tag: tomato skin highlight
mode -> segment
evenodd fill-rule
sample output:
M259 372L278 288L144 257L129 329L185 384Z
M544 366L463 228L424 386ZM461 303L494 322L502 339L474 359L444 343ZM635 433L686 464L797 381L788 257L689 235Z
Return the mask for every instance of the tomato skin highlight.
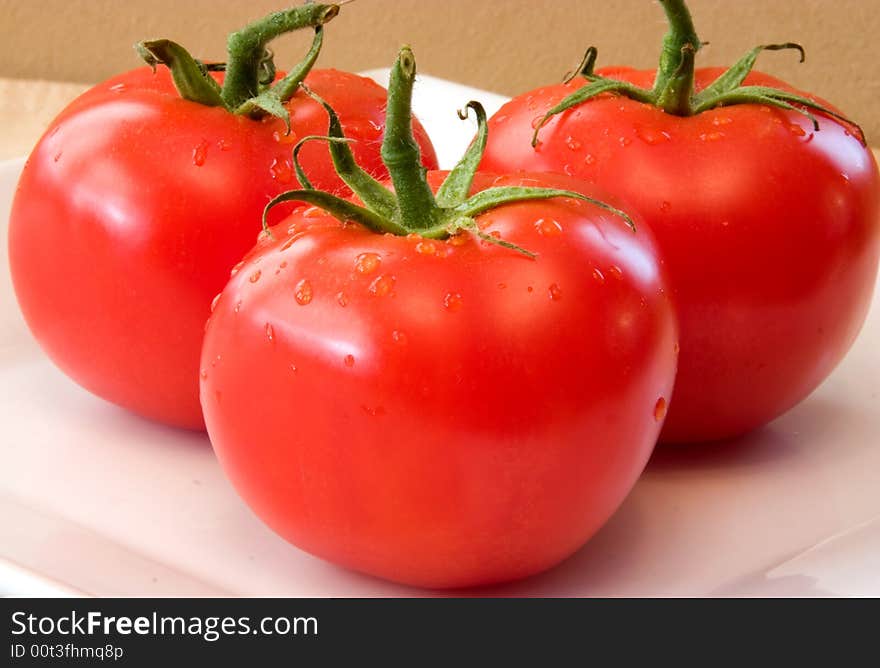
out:
M260 230L263 206L274 196L297 185L291 161L296 137L327 132L327 118L318 104L299 91L289 104L294 135L286 136L284 122L275 119L257 121L180 99L164 66L154 72L145 67L121 74L85 92L56 118L29 158L22 175L12 209L9 234L10 265L16 294L28 325L47 354L68 375L91 392L146 417L180 427L203 429L198 397L198 358L210 301L227 281L230 270L253 245ZM350 136L360 140L352 146L362 165L380 175L387 174L379 158L386 91L369 79L333 70L314 70L305 82L336 106ZM316 187L347 193L332 167L326 147L315 143L304 148L301 159ZM428 167L436 167L436 157L424 130L416 124L415 129ZM290 207L279 207L271 219L276 222Z
M221 294L209 324L202 353L202 404L211 440L224 469L245 501L276 532L302 549L346 567L407 584L439 588L471 586L521 578L549 568L576 551L615 511L645 466L663 421L655 414L660 397L669 397L675 373L676 325L649 233L635 235L620 219L589 204L567 200L507 204L477 218L483 230L538 254L536 260L463 234L445 241L374 234L355 224L344 225L314 209L298 210L257 246ZM564 177L500 178L478 174L475 191L496 185L537 185L586 191L582 183Z
M550 86L517 97L490 119L489 143L481 169L563 172L605 189L631 203L654 233L667 269L681 328L681 355L674 396L661 440L675 442L707 441L740 435L773 420L809 395L838 364L854 341L867 314L876 279L880 239L880 178L873 155L848 128L816 111L821 130L815 133L809 121L798 113L751 105L724 106L689 117L679 117L622 97L601 96L557 116L542 129L536 150L529 145L535 120L583 83ZM650 89L655 72L609 67L598 73ZM744 83L795 90L773 77L753 71ZM696 90L702 89L724 71L717 68L697 69Z

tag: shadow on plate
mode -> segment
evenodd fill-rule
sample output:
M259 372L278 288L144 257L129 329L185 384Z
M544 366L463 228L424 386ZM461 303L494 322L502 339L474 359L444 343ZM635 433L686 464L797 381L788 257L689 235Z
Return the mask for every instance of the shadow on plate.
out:
M830 441L841 447L847 443L846 434L859 433L859 424L869 425L870 419L853 406L824 397L814 396L771 423L742 436L709 443L660 445L656 448L645 471L654 474L684 470L699 471L745 468L780 464L793 458L810 457L819 450L818 446Z

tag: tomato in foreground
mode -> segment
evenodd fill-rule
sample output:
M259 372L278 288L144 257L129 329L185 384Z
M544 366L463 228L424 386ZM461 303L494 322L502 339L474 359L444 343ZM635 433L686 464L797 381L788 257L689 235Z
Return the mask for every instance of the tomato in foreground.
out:
M290 192L288 199L308 199L317 206L297 211L265 236L236 272L216 302L203 345L201 398L210 437L221 463L242 497L269 526L302 549L346 567L396 581L428 587L460 587L518 579L551 567L577 550L616 510L642 471L660 430L675 373L677 331L649 233L634 233L619 214L567 189L595 190L565 176L473 176L482 146L479 139L452 175L431 173L434 196L417 168L417 146L403 139L415 61L405 48L392 72L385 150L397 200L383 187L353 172L345 175L369 210L310 191ZM480 118L484 142L485 114L472 102Z
M854 341L866 315L875 282L880 244L880 181L875 160L855 127L822 102L804 97L782 82L750 69L761 49L800 48L792 44L759 47L727 72L716 68L693 70L693 54L700 45L683 2L663 0L673 26L665 45L679 58L668 58L660 72L617 68L592 72L595 50L588 52L582 78L517 96L490 120L490 139L481 169L565 172L619 196L641 214L656 237L669 277L681 327L681 358L670 412L661 439L676 442L703 441L735 436L767 423L805 398L838 364ZM529 144L538 127L536 146Z
M269 199L297 184L290 155L298 136L327 133L327 119L320 105L299 90L283 105L269 87L253 98L221 104L218 82L251 74L253 86L267 65L263 43L245 40L245 54L232 54L225 72L207 73L175 44L162 40L141 45L148 57L168 63L171 68L143 68L124 73L87 91L56 118L27 161L18 187L10 219L9 246L11 270L17 296L28 325L45 351L64 372L91 392L149 418L186 428L204 428L198 397L198 358L211 300L227 281L230 269L255 244L262 211ZM352 147L364 166L377 175L387 174L379 155L386 90L370 80L346 72L319 70L308 73L307 84L335 105L350 136L360 140ZM349 192L334 172L326 146L311 143L300 156L318 186L337 192ZM278 14L288 23L272 23L285 29L320 24L336 15L335 5L309 5ZM292 74L294 81L273 77L292 92L319 54L320 32L306 60ZM437 167L434 154L425 132L415 124L427 167ZM283 118L263 114L254 100ZM292 133L287 134L284 116L288 114Z

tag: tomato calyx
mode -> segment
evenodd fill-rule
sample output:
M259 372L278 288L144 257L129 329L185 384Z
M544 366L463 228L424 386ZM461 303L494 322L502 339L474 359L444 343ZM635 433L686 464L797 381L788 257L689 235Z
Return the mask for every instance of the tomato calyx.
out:
M794 50L800 53L800 62L805 61L805 52L802 46L793 42L762 45L753 48L705 89L695 93L695 55L706 43L699 41L690 13L684 0L660 0L668 21L669 29L663 40L661 55L654 84L651 89L644 89L627 82L596 74L594 70L597 54L596 47L589 47L577 69L564 78L565 84L580 75L589 83L565 98L547 112L537 125L532 137L532 146L537 146L540 131L552 117L600 95L609 93L622 96L663 109L667 113L680 116L692 116L717 107L738 104L759 104L796 112L808 118L816 132L820 130L818 120L812 112L817 111L856 129L862 144L867 144L860 126L844 116L808 97L768 86L743 85L744 80L752 70L758 57L763 51Z
M194 58L183 46L166 39L143 41L134 46L142 59L154 69L161 63L170 69L175 86L183 98L207 106L224 108L231 113L259 118L268 114L283 119L290 130L290 116L283 104L291 98L316 61L323 43L323 25L333 19L339 13L339 4L308 4L272 13L231 34L227 42L227 62L207 64ZM285 77L275 82L275 67L272 53L267 47L268 43L283 34L307 27L315 28L315 36L307 54ZM226 71L222 86L209 74L213 71Z
M328 136L311 136L300 139L293 152L295 170L302 188L281 194L268 203L263 214L264 233L270 234L267 221L268 212L281 202L302 201L322 209L344 222L354 221L377 233L389 233L401 236L416 234L426 238L441 239L463 232L470 232L485 241L534 257L533 253L511 243L482 232L475 219L479 214L509 203L557 198L570 198L592 203L619 216L635 231L634 223L627 214L605 203L573 191L538 187L493 187L469 197L469 192L486 146L488 132L486 112L479 102L471 101L458 115L464 121L472 110L477 118L478 129L476 138L435 194L428 183L419 148L412 131L412 94L416 73L416 64L411 48L403 46L391 71L386 114L386 125L381 152L382 158L391 178L393 192L371 176L357 164L338 117L332 107L315 93L302 85L304 90L323 106L329 117ZM308 141L327 141L336 172L361 201L363 206L314 188L299 162L299 152Z

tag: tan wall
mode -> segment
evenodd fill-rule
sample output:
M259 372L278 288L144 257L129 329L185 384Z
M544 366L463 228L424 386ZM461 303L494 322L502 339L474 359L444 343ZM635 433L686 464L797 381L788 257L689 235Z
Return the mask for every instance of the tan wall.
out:
M628 63L643 67L653 66L664 27L662 13L656 2L637 0L357 0L346 7L329 29L321 65L357 70L389 65L399 43L413 44L422 71L505 93L513 93L558 78L577 61L586 46L594 44L600 48L600 64ZM0 0L2 35L0 42L0 76L93 81L138 64L130 45L145 37L168 37L182 42L203 58L221 59L226 33L252 19L283 6L283 0L220 1L216 0L125 2L117 0ZM880 33L880 0L692 0L691 6L701 38L712 43L701 55L703 64L726 64L754 44L798 40L808 49L807 63L799 65L793 53L764 54L760 67L832 101L863 124L874 144L880 142L880 79L876 46ZM295 59L307 43L304 36L283 38L276 46L280 66Z

